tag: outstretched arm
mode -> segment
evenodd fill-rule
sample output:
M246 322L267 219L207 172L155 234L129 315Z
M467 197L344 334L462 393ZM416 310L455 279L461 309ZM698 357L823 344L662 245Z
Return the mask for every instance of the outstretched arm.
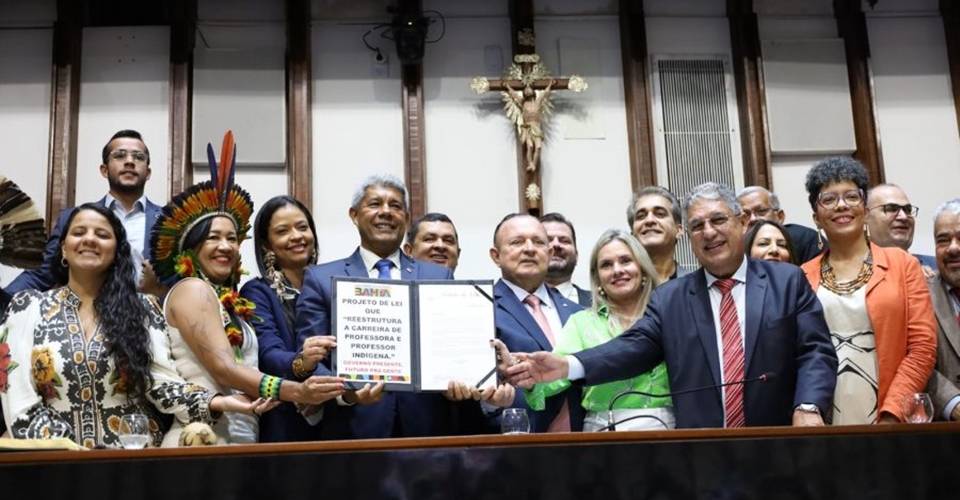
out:
M221 321L219 302L212 289L204 282L198 279L189 278L185 282L174 288L168 297L168 323L179 330L184 340L202 364L218 384L236 389L253 396L258 395L262 373L236 362L233 349L229 343ZM280 396L281 400L313 404L317 404L342 394L342 380L313 377L302 384L286 380L281 385Z

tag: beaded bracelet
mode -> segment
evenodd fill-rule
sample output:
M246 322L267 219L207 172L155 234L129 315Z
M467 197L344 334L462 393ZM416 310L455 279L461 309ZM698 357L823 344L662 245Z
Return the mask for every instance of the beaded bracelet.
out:
M266 399L279 400L280 394L280 389L283 379L272 375L264 374L261 379L259 385L259 393L260 397Z

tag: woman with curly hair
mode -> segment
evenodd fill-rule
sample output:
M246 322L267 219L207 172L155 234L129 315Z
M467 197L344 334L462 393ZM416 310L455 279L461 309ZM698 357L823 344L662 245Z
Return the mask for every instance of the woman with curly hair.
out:
M165 430L159 413L173 414L180 423L197 421L214 424L219 411L253 412L268 408L265 400L251 401L243 396L222 396L183 381L176 372L169 357L169 346L164 321L154 300L136 292L130 247L122 224L111 211L91 202L76 208L68 218L60 238L53 273L60 287L44 292L28 290L14 296L0 334L0 351L9 351L10 358L4 369L4 383L0 385L5 420L15 438L37 438L66 437L85 447L118 446L121 416L137 413L147 415L152 445L159 445Z
M871 242L865 222L865 201L868 178L864 168L856 159L837 157L820 161L807 173L806 186L809 201L818 230L829 241L829 249L801 266L822 305L839 362L833 409L833 424L861 424L902 422L905 418L904 404L914 393L923 391L934 367L937 349L936 326L931 300L922 270L916 258L897 247L881 247Z

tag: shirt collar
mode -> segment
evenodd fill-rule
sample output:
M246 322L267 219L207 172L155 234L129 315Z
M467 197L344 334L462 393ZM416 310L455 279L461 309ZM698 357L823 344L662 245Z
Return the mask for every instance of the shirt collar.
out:
M537 289L532 293L540 299L541 304L549 308L553 308L553 302L545 286L542 282ZM522 303L530 293L521 287L504 278L503 281L511 290L516 296L518 300Z
M380 256L362 247L359 247L361 257L368 273L372 270L376 270L376 263L381 260ZM386 258L391 261L396 269L401 269L399 256L400 252L398 248Z
M733 279L737 282L745 284L747 271L748 259L744 257L739 267L731 277ZM707 287L708 289L712 287L714 282L719 279L705 269L704 269Z
M562 295L567 296L570 292L570 291L575 289L573 282L570 280L553 287L562 293Z
M142 195L139 199L136 200L130 213L135 212L138 210L145 211L147 200L146 195ZM105 197L105 206L113 211L114 205L118 201L112 194L108 192Z

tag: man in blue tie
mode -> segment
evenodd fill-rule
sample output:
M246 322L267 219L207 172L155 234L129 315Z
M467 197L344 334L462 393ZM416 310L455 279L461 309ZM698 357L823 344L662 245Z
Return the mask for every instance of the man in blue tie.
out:
M360 245L352 255L346 258L310 267L306 270L296 313L297 341L302 345L307 338L331 334L331 299L332 278L337 276L396 280L453 279L452 270L435 264L412 259L400 251L409 218L406 189L401 181L393 176L379 175L367 178L355 193L349 214L360 235ZM384 393L381 382L375 386L367 386L325 405L322 435L331 439L409 437L451 434L456 432L453 420L460 410L440 394ZM495 401L513 397L512 387L506 384L495 390L482 395ZM451 400L461 400L473 395L468 387L458 384L445 394ZM315 368L316 373L330 374L330 367L321 363ZM471 406L477 412L481 411L474 402L458 403Z
M656 287L644 316L622 335L602 345L563 358L546 352L514 355L520 362L506 369L512 383L522 387L557 379L582 380L589 385L624 379L646 371L665 359L673 392L703 388L674 396L677 427L687 428L780 425L821 425L829 418L836 382L837 360L820 303L800 269L792 265L744 258L743 232L747 219L730 188L716 183L706 183L694 188L684 199L685 226L702 269Z
M102 150L102 162L99 167L100 174L108 181L109 192L98 203L112 210L122 223L126 231L137 272L136 279L142 291L159 294L161 289L149 267L150 246L148 241L151 229L162 208L149 200L144 194L145 183L151 178L150 153L139 132L132 130L120 130L113 135ZM2 291L10 297L20 291L29 289L48 290L57 285L54 281L52 270L61 232L66 221L73 211L73 207L62 210L48 239L43 262L39 268L23 272ZM0 296L0 312L7 307L4 298Z

